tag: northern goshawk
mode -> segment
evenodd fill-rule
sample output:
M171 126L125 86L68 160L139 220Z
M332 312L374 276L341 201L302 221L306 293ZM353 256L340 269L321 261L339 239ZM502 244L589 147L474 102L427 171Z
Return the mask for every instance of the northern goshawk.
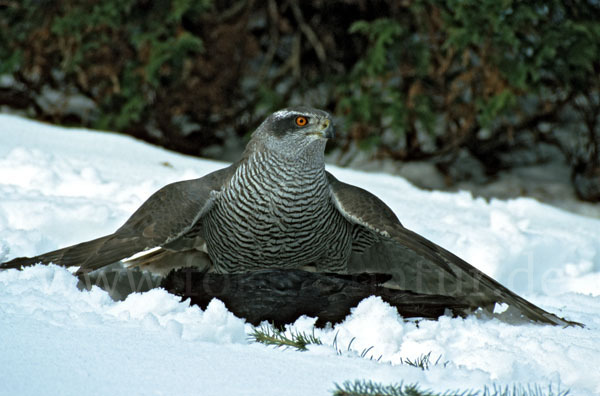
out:
M293 107L272 113L254 132L241 159L228 167L209 174L201 178L169 184L155 193L113 234L30 258L19 258L0 264L0 268L18 268L42 262L66 266L79 266L78 274L95 270L144 251L154 250L130 261L134 265L162 270L192 265L203 266L216 273L239 273L268 268L311 268L320 272L349 273L383 273L392 275L391 284L399 288L425 294L447 295L468 301L474 307L490 308L496 303L507 303L529 319L550 324L567 325L572 323L545 311L520 297L452 253L402 226L395 214L378 198L365 190L339 181L325 170L324 151L327 139L333 137L332 117L326 112L305 107Z

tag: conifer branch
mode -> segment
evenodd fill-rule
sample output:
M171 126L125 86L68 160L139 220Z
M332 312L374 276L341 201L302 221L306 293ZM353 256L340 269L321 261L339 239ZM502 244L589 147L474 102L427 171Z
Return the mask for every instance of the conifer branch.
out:
M322 341L312 333L311 335L304 332L296 331L297 332L291 331L289 336L283 331L282 331L271 324L267 325L262 325L254 330L249 336L253 341L262 343L268 345L273 345L279 347L292 347L298 350L303 351L307 350L307 345L313 344L314 345L322 345Z
M526 386L518 385L502 387L494 385L493 388L486 387L481 391L464 390L446 391L442 393L428 390L421 390L417 384L404 385L402 382L394 385L384 385L370 381L358 380L353 382L349 381L344 382L342 385L336 384L336 388L333 393L333 396L567 396L570 391L553 390L551 384L546 391L537 385L528 385Z

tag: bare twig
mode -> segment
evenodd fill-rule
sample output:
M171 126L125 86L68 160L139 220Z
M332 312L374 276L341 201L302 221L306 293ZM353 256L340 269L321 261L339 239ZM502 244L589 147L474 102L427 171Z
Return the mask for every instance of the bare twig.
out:
M233 18L246 8L248 0L240 0L232 5L232 6L221 12L219 14L216 18L217 23L222 23L228 20Z
M290 4L296 20L302 32L306 37L309 42L312 46L317 56L322 63L326 63L326 54L323 46L315 33L309 25L305 21L297 1L291 1Z
M276 1L274 0L269 0L267 8L269 17L270 21L271 19L270 26L269 35L270 43L264 60L261 66L258 79L261 81L265 78L272 64L274 56L276 52L279 41L279 14Z

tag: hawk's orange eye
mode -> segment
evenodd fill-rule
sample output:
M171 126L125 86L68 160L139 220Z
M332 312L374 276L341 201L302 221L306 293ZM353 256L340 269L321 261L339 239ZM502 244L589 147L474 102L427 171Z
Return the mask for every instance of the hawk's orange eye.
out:
M302 127L307 125L308 121L306 117L302 116L297 116L295 120L296 125Z

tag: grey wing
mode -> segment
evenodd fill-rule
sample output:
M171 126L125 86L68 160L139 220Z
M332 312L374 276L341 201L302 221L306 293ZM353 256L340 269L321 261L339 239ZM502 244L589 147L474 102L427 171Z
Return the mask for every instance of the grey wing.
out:
M47 264L51 262L63 266L80 266L78 273L85 273L119 261L141 251L174 243L188 232L201 218L211 206L215 195L235 171L237 163L226 168L216 171L198 179L178 182L167 185L156 192L114 233L94 240L71 246L31 258L19 258L0 264L0 268L18 268L41 262Z
M394 286L403 289L425 294L445 295L458 298L474 307L491 308L497 302L506 303L531 320L558 325L570 325L579 323L567 321L547 312L522 298L454 254L404 227L390 208L377 197L365 190L339 181L328 172L328 176L334 204L346 219L360 228L362 232L371 233L375 242L367 248L353 252L348 267L349 273L373 272L391 274Z

